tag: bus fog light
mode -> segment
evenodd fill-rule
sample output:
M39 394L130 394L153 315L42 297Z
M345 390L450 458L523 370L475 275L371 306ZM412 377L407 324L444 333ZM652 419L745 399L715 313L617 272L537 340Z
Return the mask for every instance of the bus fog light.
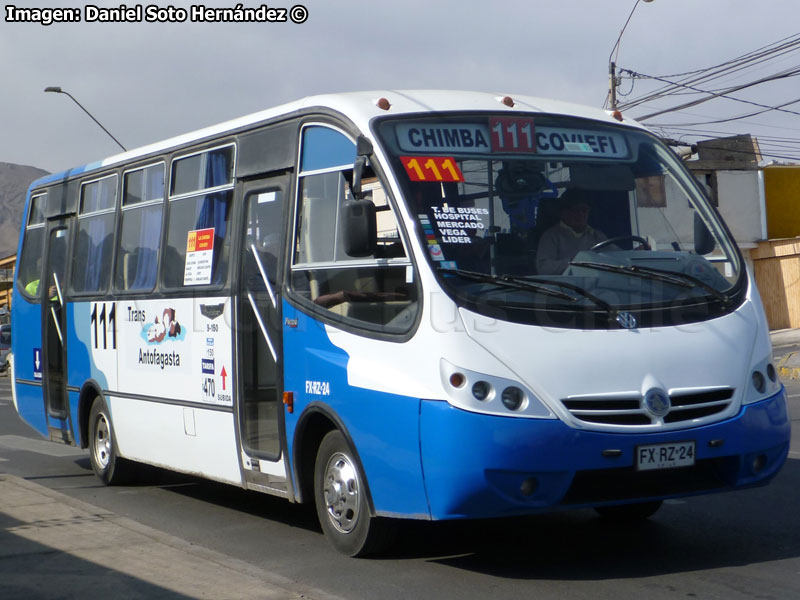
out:
M762 454L754 458L751 467L753 473L756 474L762 471L766 467L767 463L767 457Z
M515 411L521 408L523 404L525 396L521 389L515 386L511 386L504 389L501 398L503 405L511 411Z
M758 393L764 393L766 390L766 380L763 374L759 371L754 371L752 375L752 381L755 388Z
M484 381L478 381L473 385L472 389L472 393L475 398L480 401L484 401L487 400L491 392L491 388L490 384Z
M534 476L524 479L520 487L520 491L523 496L529 496L535 493L538 488L538 481Z

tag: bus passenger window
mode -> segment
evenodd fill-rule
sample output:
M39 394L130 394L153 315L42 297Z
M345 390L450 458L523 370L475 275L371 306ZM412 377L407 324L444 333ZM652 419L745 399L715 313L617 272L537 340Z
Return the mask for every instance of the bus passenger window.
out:
M156 282L158 255L161 237L164 190L164 163L125 173L123 182L122 219L121 230L116 265L116 287L120 290L152 290Z
M104 292L109 287L114 231L114 222L117 188L117 176L113 175L82 185L81 191L78 221L78 228L72 274L72 290L76 293Z
M368 170L362 180L363 202L371 202L375 208L377 242L370 255L350 256L344 242L344 203L353 199L350 189L353 168L351 161L348 166L322 173L300 174L292 272L292 285L294 292L345 320L366 324L368 328L391 332L407 331L415 320L418 307L418 293L411 263L407 256L387 194L377 178ZM305 160L305 154L317 138L308 135L304 135L304 165L310 162L317 169L325 167L319 147L314 149L311 161ZM331 147L342 148L351 143L341 134L329 130L328 134L319 138L331 143L333 135L341 137ZM337 164L346 163L342 158Z
M30 205L31 205L27 227L25 233L22 252L18 262L18 271L17 280L20 291L31 300L35 300L37 295L42 271L42 257L44 249L45 229L44 205L47 198L46 194L31 197Z
M221 285L226 281L230 241L229 227L233 190L234 147L231 145L175 159L172 165L166 253L164 257L163 280L165 287L172 288L203 285Z

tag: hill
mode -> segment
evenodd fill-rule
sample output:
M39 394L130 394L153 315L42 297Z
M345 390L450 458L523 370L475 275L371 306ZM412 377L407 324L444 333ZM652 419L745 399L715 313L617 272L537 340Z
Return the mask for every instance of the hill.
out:
M36 167L0 162L0 258L16 252L26 193L31 182L49 173Z

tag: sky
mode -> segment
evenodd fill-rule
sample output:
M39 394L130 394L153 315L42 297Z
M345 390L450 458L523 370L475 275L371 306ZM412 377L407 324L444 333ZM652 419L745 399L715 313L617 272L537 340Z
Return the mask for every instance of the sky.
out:
M307 10L306 22L263 23L137 22L85 22L86 6L120 7L121 2L71 0L16 1L14 7L78 9L82 22L45 24L12 22L7 2L0 18L0 162L24 164L55 172L115 154L119 147L66 96L42 92L46 86L61 86L91 112L123 145L130 149L310 95L343 91L389 89L462 89L548 97L601 107L608 96L608 58L631 10L636 7L621 40L617 62L623 68L652 75L667 75L713 66L800 32L799 0L654 0L650 2L631 0L510 0L482 3L466 0L299 0ZM785 138L773 151L777 156L800 157L800 102L744 121L734 121L715 127L723 135L742 133ZM696 122L744 114L755 107L726 100L717 100L662 117L661 123ZM765 84L739 93L738 97L770 106L800 97L800 77ZM793 52L740 76L742 82L800 64L800 52ZM633 109L625 115L634 117L685 101L682 95ZM142 3L143 14L148 6L186 8L201 1L162 0ZM654 87L653 83L636 80L631 97ZM203 7L235 7L237 2L206 1ZM278 1L269 7L291 9L298 0ZM261 0L241 0L242 7L258 8ZM623 80L620 93L628 93L632 82Z

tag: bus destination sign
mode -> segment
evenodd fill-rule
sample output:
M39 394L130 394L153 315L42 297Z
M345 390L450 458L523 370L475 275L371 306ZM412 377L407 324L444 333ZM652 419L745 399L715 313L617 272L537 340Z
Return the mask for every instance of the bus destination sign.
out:
M470 155L507 154L535 154L547 156L574 156L604 158L624 158L628 156L628 148L624 136L607 130L578 129L543 126L535 127L533 118L517 117L490 117L486 123L428 122L408 122L398 123L395 128L400 149L406 152L423 155L433 154Z

